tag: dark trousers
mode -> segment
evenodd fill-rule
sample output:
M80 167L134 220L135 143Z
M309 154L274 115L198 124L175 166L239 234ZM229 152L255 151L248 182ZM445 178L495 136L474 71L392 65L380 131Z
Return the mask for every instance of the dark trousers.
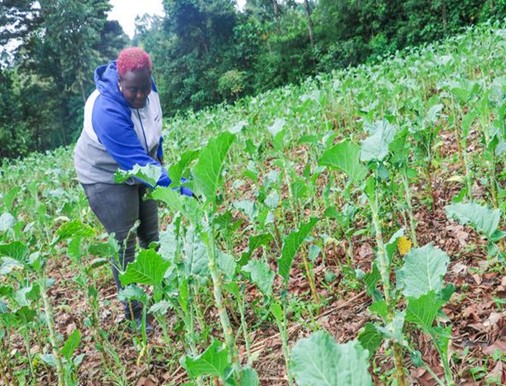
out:
M151 242L159 240L158 221L158 206L155 200L142 200L147 188L143 185L113 184L98 183L82 185L92 210L109 234L114 234L120 246L119 255L112 258L112 269L118 292L122 287L119 280L119 270L123 271L129 262L135 261L136 238L140 239L139 243L142 248L147 248ZM136 303L132 304L134 315L130 314L130 307L124 302L125 312L127 318L137 317L141 307Z

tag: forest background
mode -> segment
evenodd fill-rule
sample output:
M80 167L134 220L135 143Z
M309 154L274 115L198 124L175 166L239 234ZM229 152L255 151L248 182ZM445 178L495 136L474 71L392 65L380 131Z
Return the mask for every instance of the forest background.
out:
M141 46L152 55L155 76L165 116L188 113L221 103L232 103L243 96L255 94L337 69L377 61L407 47L413 47L454 35L469 26L492 19L503 19L506 15L506 0L405 0L247 0L245 6L239 10L234 0L164 0L165 17L144 15L136 20L136 35L130 40L117 21L106 20L111 7L109 0L0 0L0 159L22 157L31 152L49 150L74 143L81 130L84 102L94 88L93 71L99 65L114 59L122 48L131 45Z

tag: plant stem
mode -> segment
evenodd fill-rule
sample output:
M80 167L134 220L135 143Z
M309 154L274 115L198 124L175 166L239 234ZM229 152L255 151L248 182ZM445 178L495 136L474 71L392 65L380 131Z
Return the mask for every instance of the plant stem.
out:
M45 275L43 272L39 278L39 283L41 296L43 301L44 308L46 315L46 320L49 332L49 338L52 348L53 355L55 360L57 370L58 382L58 386L65 386L65 375L57 341L55 327L54 322L54 318L51 304L47 295L46 280Z
M472 200L472 186L470 178L470 174L467 157L466 142L466 138L463 138L462 133L457 124L455 126L455 134L461 167L465 177L467 192L467 196L469 200ZM462 121L462 116L463 115L459 114L460 118L460 121Z
M445 378L447 386L454 386L455 384L452 375L451 370L448 364L448 360L446 356L443 352L438 344L435 344L435 347L441 359L445 375ZM438 336L433 333L429 333L429 334L434 342L437 342Z
M317 294L314 278L311 272L307 256L307 254L305 248L302 252L303 261L306 273L314 301L318 306L319 308L320 301L318 293Z
M217 265L216 250L213 225L211 223L205 239L205 243L208 255L209 261L208 265L213 283L213 291L215 302L222 327L225 343L229 350L231 358L233 371L235 380L239 383L240 377L240 365L234 336L232 330L229 317L224 305L223 298L221 277Z
M431 366L427 365L424 361L423 365L424 367L438 384L440 386L445 386L445 384L434 372L430 367Z
M387 319L387 323L389 323L393 320L395 305L390 292L390 279L389 275L390 269L390 265L387 259L387 254L383 238L380 219L379 220L378 199L378 195L374 195L374 197L368 197L368 199L372 213L372 217L376 236L376 241L378 248L378 257L380 272L383 284L385 300L388 310ZM406 386L402 354L402 347L393 341L394 362L395 362L398 386Z
M434 193L433 186L432 176L430 164L430 160L425 169L427 176L428 187L429 193L431 197L431 208L434 213L435 210L436 198Z
M393 305L391 300L390 291L389 263L387 260L387 255L386 250L383 239L381 224L379 217L378 204L378 199L376 195L374 198L368 198L372 214L373 225L375 230L375 237L378 248L377 252L380 272L382 281L385 299L389 310L389 315L391 316Z
M248 359L248 364L252 365L251 364L251 355L250 342L247 327L247 323L244 314L244 297L241 298L243 299L238 300L238 306L240 313L242 330L245 342L246 351Z
M25 328L23 328L23 330L22 334L25 345L25 347L29 364L30 372L32 379L34 380L36 379L35 372L33 365L33 363L32 356L30 351L31 349L30 344L30 340L29 333L28 335Z
M496 177L495 172L496 164L495 155L492 151L492 161L488 164L490 164L489 169L489 174L490 188L492 203L494 208L499 208L497 196Z
M466 149L463 149L463 158L465 171L465 175L467 190L467 196L469 200L472 200L472 185L470 175L470 171L467 153ZM466 140L464 139L463 138L463 142L464 146L466 144Z
M291 386L293 385L293 382L290 369L290 360L288 343L287 328L287 305L288 283L285 284L284 292L281 297L282 299L282 304L283 316L282 325L278 326L281 334L282 342L282 348L286 366L286 372L288 380L288 385Z
M403 166L401 174L405 192L409 219L410 221L411 237L414 247L417 249L418 245L416 233L416 222L413 211L412 202L412 197L407 174L407 168Z
M406 386L406 381L404 372L404 368L402 354L402 347L398 344L394 342L393 344L394 358L395 363L396 367L397 378L398 386Z

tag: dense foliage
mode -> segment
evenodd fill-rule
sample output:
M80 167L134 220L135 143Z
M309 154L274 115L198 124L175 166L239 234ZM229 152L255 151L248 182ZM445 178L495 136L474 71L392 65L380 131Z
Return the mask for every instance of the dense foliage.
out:
M3 0L0 9L0 46L12 47L11 52L3 51L4 62L0 69L2 96L0 103L0 139L4 145L0 150L0 157L14 158L35 150L41 151L74 142L81 123L85 98L94 88L93 71L96 66L113 58L128 41L117 21L106 21L110 5L108 0L50 0L41 2L30 0L17 1Z
M374 384L504 384L505 250L504 214L506 210L506 79L504 75L506 30L503 24L486 24L437 45L430 45L373 65L361 65L242 99L232 106L221 106L167 121L164 144L171 177L189 176L200 201L182 197L170 188L155 188L151 197L162 202L160 248L137 251L137 258L119 275L124 286L120 299L141 301L157 321L154 336L147 337L144 330L132 334L116 315L121 311L108 265L118 246L106 236L91 211L73 171L70 148L6 163L0 169L0 380L6 384L133 384L242 385L277 384L358 386ZM160 169L141 170L145 178L157 179Z
M138 19L136 35L131 43L144 46L152 55L165 114L169 116L223 102L232 102L246 95L253 95L289 83L298 83L308 77L387 56L401 49L450 36L468 26L491 18L498 19L506 16L506 2L502 0L440 0L434 1L412 0L402 2L390 0L319 0L247 0L244 9L238 10L234 0L164 0L165 17L144 16ZM11 47L11 56L4 50L0 74L2 94L0 102L0 138L5 145L0 150L0 158L16 158L34 150L45 150L72 143L79 133L82 120L83 101L93 88L93 69L98 65L115 58L118 51L129 42L117 22L105 20L111 5L108 0L48 0L43 2L32 0L2 0L0 10L0 46Z
M419 1L367 0L363 1L349 0L341 1L329 0L311 1L247 0L243 11L235 10L233 0L164 0L166 17L152 21L146 29L145 20L141 20L135 42L145 46L154 56L165 110L169 115L191 108L195 110L224 101L229 102L246 95L256 94L289 83L297 83L309 76L385 57L403 48L437 40L455 34L467 26L492 18L499 19L506 16L506 5L505 1L455 0Z

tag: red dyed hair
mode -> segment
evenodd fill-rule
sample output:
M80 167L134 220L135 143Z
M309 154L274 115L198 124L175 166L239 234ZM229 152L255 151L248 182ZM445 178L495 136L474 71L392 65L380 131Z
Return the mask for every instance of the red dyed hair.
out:
M145 51L138 47L131 47L122 50L119 55L117 61L117 72L120 77L124 76L127 72L132 71L141 71L147 69L151 71L152 66L150 57Z

